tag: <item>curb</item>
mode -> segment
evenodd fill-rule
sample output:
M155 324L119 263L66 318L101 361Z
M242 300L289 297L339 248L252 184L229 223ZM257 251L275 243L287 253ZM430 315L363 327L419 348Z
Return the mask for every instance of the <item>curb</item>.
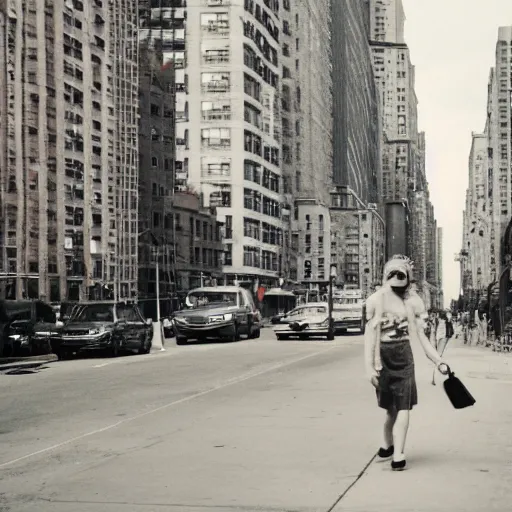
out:
M16 358L0 358L0 371L16 369L17 368L32 368L40 366L46 363L57 361L57 356L53 354L41 356L32 356Z

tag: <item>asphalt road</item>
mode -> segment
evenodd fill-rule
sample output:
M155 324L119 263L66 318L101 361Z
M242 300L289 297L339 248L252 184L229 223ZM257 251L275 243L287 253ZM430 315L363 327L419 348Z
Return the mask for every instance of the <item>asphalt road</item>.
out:
M85 359L51 363L37 373L24 375L0 375L0 511L25 512L147 512L266 511L329 511L373 457L380 441L379 432L367 427L380 417L363 371L363 342L361 336L338 337L335 341L276 341L268 328L261 339L224 344L207 344L182 347L170 346L166 352L115 359Z

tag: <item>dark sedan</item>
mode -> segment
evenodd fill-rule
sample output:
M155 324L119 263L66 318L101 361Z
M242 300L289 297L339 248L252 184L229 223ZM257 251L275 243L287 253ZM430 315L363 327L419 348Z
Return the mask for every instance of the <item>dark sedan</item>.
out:
M141 354L146 354L150 352L152 339L150 323L144 318L135 304L107 302L97 302L78 305L74 309L70 319L65 324L58 336L53 337L51 342L53 351L61 360L72 354L94 351L103 351L113 357L117 356L122 352L133 352Z

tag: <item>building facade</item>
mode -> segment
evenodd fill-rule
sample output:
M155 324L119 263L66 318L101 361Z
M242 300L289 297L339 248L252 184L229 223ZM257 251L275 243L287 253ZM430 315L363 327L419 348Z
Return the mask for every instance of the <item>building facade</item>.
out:
M139 241L138 298L156 298L156 283L158 278L160 296L167 297L176 291L175 252L175 217L173 209L175 145L175 72L171 61L163 66L161 55L157 51L140 45L139 122ZM156 275L156 258L159 258L159 276Z
M473 133L468 165L468 188L466 194L466 202L464 214L463 249L467 251L466 270L470 272L468 279L468 288L484 291L492 280L490 256L490 221L487 206L488 202L487 193L488 167L487 163L488 151L488 138L486 133Z
M137 205L138 175L137 119L138 49L136 37L136 1L132 0L121 3L43 2L32 0L6 0L3 24L7 44L3 47L1 75L2 95L1 118L2 134L0 159L1 201L0 269L2 294L11 298L36 297L51 301L85 299L95 285L120 298L128 298L136 294L137 270Z
M331 262L331 220L329 208L316 199L296 199L294 209L294 224L299 227L293 231L291 245L298 255L297 261L298 267L297 280L311 290L318 290L325 286L329 279Z
M443 230L442 226L437 228L436 242L437 246L436 255L436 267L437 287L439 291L438 296L438 301L437 308L443 308L445 307L443 287L444 282L443 269Z
M349 187L337 187L331 191L331 264L336 266L338 278L343 282L346 289L361 289L365 298L375 291L377 286L381 285L385 254L385 223L376 207L368 208Z
M173 208L175 221L176 243L176 288L178 292L185 292L196 287L216 284L223 284L222 268L223 258L222 225L217 221L214 209L202 207L201 196L192 192L176 192L173 199Z
M331 2L333 30L332 37L333 81L333 180L336 185L345 185L351 188L365 204L378 204L381 197L381 158L380 153L382 128L380 122L378 93L372 66L372 54L369 46L370 30L369 2L357 0L342 0L337 2Z

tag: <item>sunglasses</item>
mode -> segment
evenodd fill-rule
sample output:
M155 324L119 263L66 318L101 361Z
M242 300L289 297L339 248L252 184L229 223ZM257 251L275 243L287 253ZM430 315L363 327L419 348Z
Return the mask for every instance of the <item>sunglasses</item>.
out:
M388 279L394 278L395 277L399 280L405 280L407 279L407 275L403 272L396 270L394 271L393 271L388 275Z

